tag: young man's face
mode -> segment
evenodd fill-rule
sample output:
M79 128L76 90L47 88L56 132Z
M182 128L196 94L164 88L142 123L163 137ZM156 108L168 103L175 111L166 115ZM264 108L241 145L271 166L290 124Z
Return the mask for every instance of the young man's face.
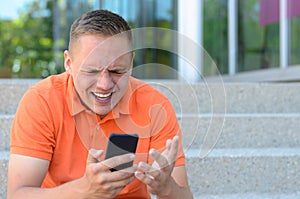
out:
M133 58L133 54L128 40L125 36L119 37L111 37L95 35L82 35L75 43L69 53L66 51L64 55L65 59L65 67L69 74L71 74L74 80L75 88L83 104L88 108L97 114L103 117L111 111L122 98L127 88L129 77L131 73Z

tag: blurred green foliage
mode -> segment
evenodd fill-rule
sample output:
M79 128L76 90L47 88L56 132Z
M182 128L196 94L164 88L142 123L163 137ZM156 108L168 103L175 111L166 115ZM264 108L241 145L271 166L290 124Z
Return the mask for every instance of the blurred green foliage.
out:
M74 19L83 13L94 8L96 0L89 0L85 1L79 0L32 0L27 2L20 12L20 16L16 19L12 20L0 20L0 77L43 78L53 74L61 73L63 70L63 50L67 48L69 28ZM279 67L279 24L278 22L265 26L259 26L259 0L240 0L238 3L238 36L237 40L238 50L237 55L238 71L244 71L275 67ZM214 61L222 74L228 73L228 0L203 0L204 5L203 32L203 46ZM131 27L135 28L147 26L167 28L176 30L177 18L177 0L170 0L171 7L167 10L160 10L158 0L152 1L135 1L127 0L127 4L130 6L135 3L136 11L123 9L119 8L120 14L126 16L128 13L136 15L129 23ZM139 66L145 64L149 64L148 68L146 67L138 71L137 76L141 78L177 78L172 72L163 69L160 65L170 66L176 70L177 66L177 57L172 53L157 49L140 49L136 51L135 66ZM299 49L300 17L295 17L290 20L290 64L295 65L300 63ZM177 45L167 36L163 36L160 41L166 48L171 45ZM204 65L204 75L213 75L217 73L208 65ZM101 2L116 6L121 5L121 1L102 0ZM159 18L157 13L166 12L171 16L170 19ZM145 40L152 42L151 38ZM152 65L149 63L157 63L157 65ZM142 12L139 10L146 8Z
M0 68L10 68L13 77L32 78L40 78L48 76L50 74L54 74L60 72L60 70L53 61L53 40L52 36L53 34L52 29L53 25L52 8L52 1L32 1L24 6L20 13L20 17L10 21L0 20ZM6 76L3 73L2 76Z

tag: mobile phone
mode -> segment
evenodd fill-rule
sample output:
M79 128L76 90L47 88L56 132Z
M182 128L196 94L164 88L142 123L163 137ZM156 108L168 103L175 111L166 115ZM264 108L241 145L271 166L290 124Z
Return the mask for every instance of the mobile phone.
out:
M105 159L108 159L112 157L129 153L135 153L138 141L138 135L136 134L120 134L112 133L109 138L107 147ZM110 169L112 171L122 170L123 169L129 167L133 165L133 161L126 163Z

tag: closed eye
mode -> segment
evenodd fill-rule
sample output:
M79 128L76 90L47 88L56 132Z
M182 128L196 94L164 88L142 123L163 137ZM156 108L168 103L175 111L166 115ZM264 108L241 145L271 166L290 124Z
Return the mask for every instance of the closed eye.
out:
M115 74L123 74L127 72L127 70L108 70L110 73Z
M87 67L85 68L81 68L81 72L93 74L100 72L100 70L95 67Z
M81 73L87 75L91 75L89 76L93 75L93 76L98 74L100 71L95 69L84 69L86 70L81 70Z

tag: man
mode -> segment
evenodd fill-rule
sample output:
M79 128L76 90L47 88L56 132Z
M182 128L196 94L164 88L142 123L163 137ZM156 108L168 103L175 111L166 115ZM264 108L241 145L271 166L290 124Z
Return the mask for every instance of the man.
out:
M130 76L132 68L134 54L132 48L132 34L128 25L124 19L117 15L108 11L99 10L86 13L77 19L72 25L70 34L69 51L64 52L66 73L52 76L40 82L27 91L20 102L11 131L11 147L8 176L8 199L27 198L56 198L81 198L150 198L149 192L160 198L193 198L188 185L183 152L181 145L181 134L175 114L169 101L157 91L150 86ZM127 154L104 159L108 138L111 133L129 134L134 133L139 135L136 154ZM111 172L109 169L134 160L134 165L122 170Z

